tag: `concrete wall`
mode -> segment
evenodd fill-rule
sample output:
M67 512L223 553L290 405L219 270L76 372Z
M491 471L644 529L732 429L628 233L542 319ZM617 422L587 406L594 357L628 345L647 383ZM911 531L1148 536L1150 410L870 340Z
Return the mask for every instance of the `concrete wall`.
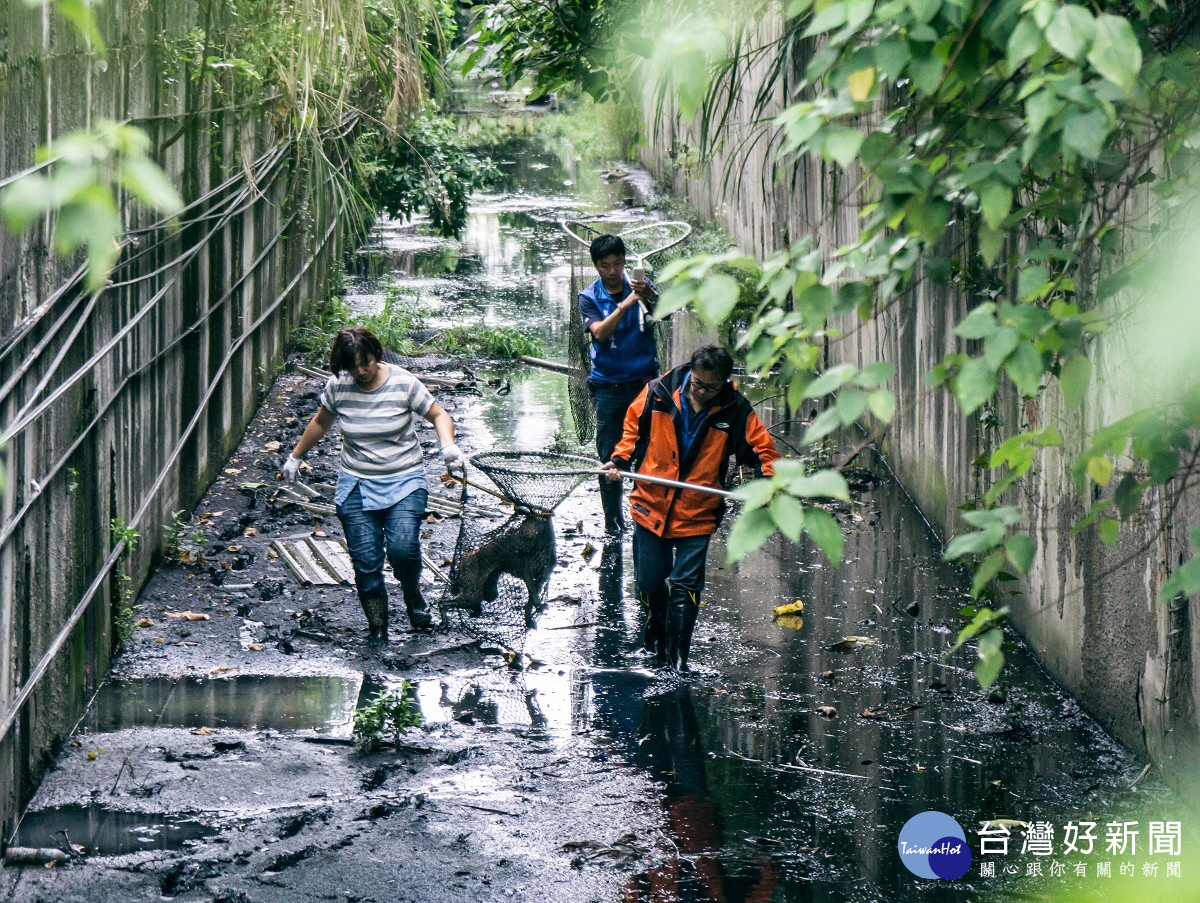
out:
M48 223L20 240L0 231L0 425L6 433L27 419L8 442L0 525L0 720L8 717L45 657L50 664L0 741L0 829L6 838L56 744L66 735L109 664L122 592L136 594L152 564L172 511L191 509L237 442L279 363L305 300L319 295L339 248L338 212L328 183L308 178L295 147L278 144L265 97L214 97L210 83L188 71L169 51L169 42L205 22L219 29L220 5L183 0L148 3L111 2L97 9L108 46L106 61L89 52L71 26L18 0L0 0L0 184L32 166L37 146L102 117L131 121L149 133L153 153L190 203L179 229L162 228L134 208L124 212L137 246L126 248L110 289L90 299L73 278L78 261L58 261L50 251ZM142 536L136 552L114 560L110 523L120 516ZM47 656L72 619L78 620L57 654Z
M1085 507L1070 479L1067 457L1048 449L1024 487L1009 492L1008 502L1021 506L1038 544L1038 556L1020 596L1012 598L1013 620L1045 666L1118 739L1160 764L1178 764L1196 746L1199 682L1191 667L1199 650L1192 626L1192 599L1161 606L1155 599L1170 571L1189 555L1186 525L1198 523L1200 493L1189 489L1172 512L1165 510L1162 497L1148 494L1138 520L1126 526L1116 548L1103 547L1092 529L1077 536L1070 529ZM846 323L848 338L830 345L828 363L890 360L897 366L897 414L884 448L898 475L944 538L962 530L955 507L986 488L972 464L976 456L1031 423L1058 425L1070 451L1077 451L1085 431L1123 416L1137 402L1128 391L1128 374L1148 368L1146 360L1130 353L1124 328L1115 328L1093 351L1097 374L1082 410L1068 408L1053 387L1038 404L1023 405L1014 394L1003 395L997 406L998 429L985 430L977 416L962 417L947 392L927 390L922 377L946 352L964 350L952 327L982 298L925 283L869 324ZM763 257L809 234L821 249L833 250L855 234L859 206L845 194L851 179L809 157L777 179L768 135L752 132L750 106L762 72L748 81L712 165L698 166L699 133L670 110L662 116L649 92L643 104L649 134L642 161L663 183L726 225L743 249ZM1133 222L1144 216L1147 200L1143 195L1130 201L1125 217ZM762 25L762 40L769 43L779 32L778 22ZM692 345L696 338L682 333L676 340Z

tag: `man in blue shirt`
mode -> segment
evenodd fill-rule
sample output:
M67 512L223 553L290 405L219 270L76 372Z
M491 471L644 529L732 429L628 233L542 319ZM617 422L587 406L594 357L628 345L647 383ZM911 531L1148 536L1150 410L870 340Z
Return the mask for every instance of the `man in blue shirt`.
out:
M620 236L605 234L591 242L590 253L599 277L578 296L578 304L584 328L590 333L592 344L591 357L592 367L588 384L595 408L597 453L602 462L607 462L621 436L626 409L648 382L658 375L655 333L649 310L658 297L658 291L643 278L629 279L625 273L626 246ZM624 532L625 527L622 509L622 484L601 478L599 484L607 534L614 535Z

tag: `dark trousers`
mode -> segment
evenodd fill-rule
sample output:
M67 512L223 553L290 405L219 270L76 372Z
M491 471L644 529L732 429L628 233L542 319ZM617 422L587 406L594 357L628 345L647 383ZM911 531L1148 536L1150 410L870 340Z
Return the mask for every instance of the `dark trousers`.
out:
M607 462L621 438L626 411L645 386L641 381L613 385L589 383L596 416L596 446L598 456L602 463ZM605 529L609 532L618 532L624 529L624 517L622 509L622 482L610 481L600 476L599 485L605 518Z
M710 535L670 539L665 539L635 523L632 543L636 588L639 595L649 597L663 590L665 582L669 580L672 592L685 592L697 595L704 589L707 550L711 539Z

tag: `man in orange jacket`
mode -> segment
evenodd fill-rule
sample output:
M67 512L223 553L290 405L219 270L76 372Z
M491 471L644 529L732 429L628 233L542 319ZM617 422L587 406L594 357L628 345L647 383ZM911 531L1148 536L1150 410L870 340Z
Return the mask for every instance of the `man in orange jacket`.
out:
M622 437L605 468L608 480L621 480L618 470L629 470L715 488L723 487L731 456L760 475L772 475L772 463L781 456L749 401L729 382L733 364L729 352L713 344L695 351L689 363L651 381L626 410ZM647 616L644 638L646 648L676 670L685 671L704 581L708 544L725 512L725 501L717 495L638 481L630 495L636 588Z

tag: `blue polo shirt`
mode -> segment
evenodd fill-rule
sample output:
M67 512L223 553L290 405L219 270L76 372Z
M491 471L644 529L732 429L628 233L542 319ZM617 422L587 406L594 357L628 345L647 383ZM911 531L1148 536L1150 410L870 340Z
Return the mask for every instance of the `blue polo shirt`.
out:
M593 335L591 353L592 369L589 382L608 385L638 381L656 376L658 372L657 352L653 321L641 312L641 306L634 304L622 317L610 339L602 343L597 342ZM588 330L591 324L604 320L615 311L620 299L616 299L604 288L602 279L597 278L589 287L579 294L578 303L584 329ZM619 297L623 298L632 290L626 278L624 292Z

